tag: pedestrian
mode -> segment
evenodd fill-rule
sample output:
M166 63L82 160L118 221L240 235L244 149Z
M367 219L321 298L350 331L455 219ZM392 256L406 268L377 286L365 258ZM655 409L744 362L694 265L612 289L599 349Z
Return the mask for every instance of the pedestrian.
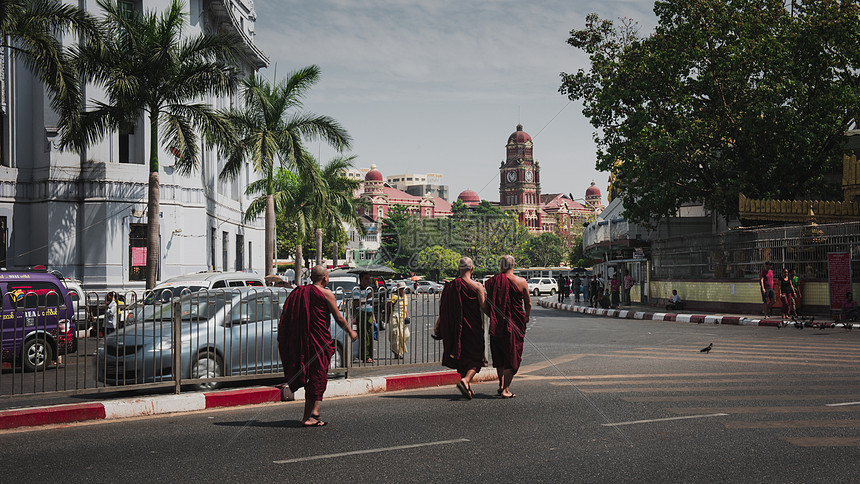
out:
M844 323L852 322L860 319L860 307L856 301L854 300L852 292L848 291L846 294L845 301L841 309L841 313L839 316L838 320Z
M784 269L780 278L780 295L782 310L782 319L784 320L789 319L794 302L794 287L792 283L788 269Z
M675 310L682 309L681 300L676 289L672 289L672 295L669 299L668 303L666 306L666 310Z
M458 277L444 285L440 301L440 313L437 319L433 338L443 340L443 351L442 364L457 371L461 378L455 386L467 400L471 400L473 396L471 385L472 379L486 364L483 319L481 312L485 302L485 290L483 285L471 278L474 267L473 261L468 257L462 257L458 264Z
M795 269L792 269L790 273L795 296L794 300L794 304L792 308L793 314L796 318L802 304L801 285L801 281Z
M564 276L559 276L558 280L557 281L557 300L559 303L563 302L564 292Z
M575 274L571 283L574 297L574 302L578 304L580 300L581 280L578 274Z
M610 280L611 302L611 306L614 308L618 308L620 305L620 296L621 282L619 279L617 271Z
M407 343L410 337L410 331L406 324L409 322L408 309L409 299L406 293L406 283L402 281L397 284L397 293L391 296L389 302L391 305L391 323L388 329L388 336L391 349L394 354L394 359L403 359L408 350Z
M564 291L564 296L563 300L565 301L570 297L571 289L571 283L572 285L571 279L568 275L564 275L564 280L565 282L563 287Z
M374 363L373 356L374 325L373 312L373 300L374 294L370 284L370 275L367 273L362 273L359 277L359 290L354 292L353 301L353 306L356 311L356 319L361 337L359 341L359 357L366 363Z
M587 273L586 273L581 282L582 296L582 301L586 306L590 306L590 278Z
M103 323L103 332L105 336L112 333L117 329L117 305L115 293L113 291L109 291L106 296L105 299L106 308Z
M593 275L591 280L589 289L591 301L591 307L597 307L600 297L602 293L600 289L600 284L597 275Z
M334 294L326 287L330 278L327 269L322 266L314 266L311 270L311 284L294 288L285 301L278 325L278 344L289 391L294 393L300 388L305 387L305 403L302 425L306 427L321 426L327 425L320 417L320 404L327 386L327 374L331 358L336 349L330 330L330 322L332 315L340 327L349 335L352 341L357 340L357 333L353 331L338 309Z
M489 280L486 285L487 295L484 306L484 312L490 316L490 344L493 361L499 380L498 394L503 398L512 398L517 396L509 390L513 377L517 372L521 362L526 325L530 318L531 304L526 280L513 274L515 261L512 255L504 255L500 260L500 273Z
M775 293L773 285L774 274L772 268L773 264L769 261L767 261L764 268L760 273L759 278L763 304L763 317L770 317L770 310L775 302Z
M625 276L623 282L624 294L625 302L628 306L632 304L631 295L631 289L635 284L635 280L629 272Z

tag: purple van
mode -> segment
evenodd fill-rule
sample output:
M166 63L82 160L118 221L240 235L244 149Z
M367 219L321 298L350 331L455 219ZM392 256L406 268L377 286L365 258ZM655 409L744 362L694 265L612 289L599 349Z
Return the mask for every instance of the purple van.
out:
M28 371L42 371L59 356L76 351L77 347L74 320L74 307L65 286L55 274L47 271L30 270L28 271L0 271L0 296L3 302L2 317L0 324L0 345L4 367L22 368Z

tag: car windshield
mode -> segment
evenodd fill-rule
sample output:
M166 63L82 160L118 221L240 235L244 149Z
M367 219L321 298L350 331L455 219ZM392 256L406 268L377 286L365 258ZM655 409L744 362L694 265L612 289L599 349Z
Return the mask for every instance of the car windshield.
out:
M359 285L357 283L350 281L330 281L327 287L332 291L336 293L340 290L344 293L351 293L353 289Z
M528 280L528 283L537 284L541 281L540 280L535 278L533 278Z
M226 303L227 294L218 292L220 293L199 293L182 297L181 302L181 315L182 321L202 322L210 318L224 307ZM159 305L144 306L144 322L155 321L167 321L173 319L173 304L163 304Z
M208 288L204 286L194 285L190 286L173 286L154 289L145 296L143 303L146 305L150 305L156 303L164 303L170 301L172 297L175 297L190 293L195 293Z

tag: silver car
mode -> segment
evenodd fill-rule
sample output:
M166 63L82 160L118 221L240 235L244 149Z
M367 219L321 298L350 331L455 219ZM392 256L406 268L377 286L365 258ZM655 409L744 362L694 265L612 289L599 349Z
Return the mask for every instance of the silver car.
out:
M97 352L96 363L97 379L110 385L121 385L174 380L173 358L176 344L181 348L181 365L179 373L182 379L216 379L220 377L279 373L283 371L278 351L277 332L280 313L289 290L282 288L260 288L239 287L227 290L205 291L184 295L164 304L149 305L132 324L128 324L107 336ZM332 366L343 363L344 334L332 317L330 329L335 337L338 351L332 359ZM177 343L173 336L173 303L179 301L181 309L181 331ZM196 382L199 389L215 389L220 382ZM357 345L353 345L353 353L357 357Z

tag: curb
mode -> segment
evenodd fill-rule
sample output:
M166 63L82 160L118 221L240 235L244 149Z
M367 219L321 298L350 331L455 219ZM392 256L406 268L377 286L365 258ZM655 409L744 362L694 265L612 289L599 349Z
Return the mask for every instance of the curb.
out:
M611 309L596 308L571 304L560 303L544 298L537 303L541 306L547 308L592 315L627 319L661 321L672 321L702 324L715 324L749 326L764 326L780 328L796 324L793 322L787 322L780 319L756 319L739 316L729 316L694 314L680 314ZM853 326L849 323L816 323L814 327L827 328L836 328L840 327L849 329Z
M111 400L102 402L60 405L0 411L0 430L97 420L106 420L131 417L186 412L215 408L264 404L281 401L281 389L274 387L252 387L220 391ZM450 385L455 385L460 377L455 371L441 371L436 372L330 381L325 392L325 398L363 395L382 392ZM497 374L491 370L479 372L474 378L474 382L496 381ZM304 400L304 389L299 389L294 396L296 400Z

